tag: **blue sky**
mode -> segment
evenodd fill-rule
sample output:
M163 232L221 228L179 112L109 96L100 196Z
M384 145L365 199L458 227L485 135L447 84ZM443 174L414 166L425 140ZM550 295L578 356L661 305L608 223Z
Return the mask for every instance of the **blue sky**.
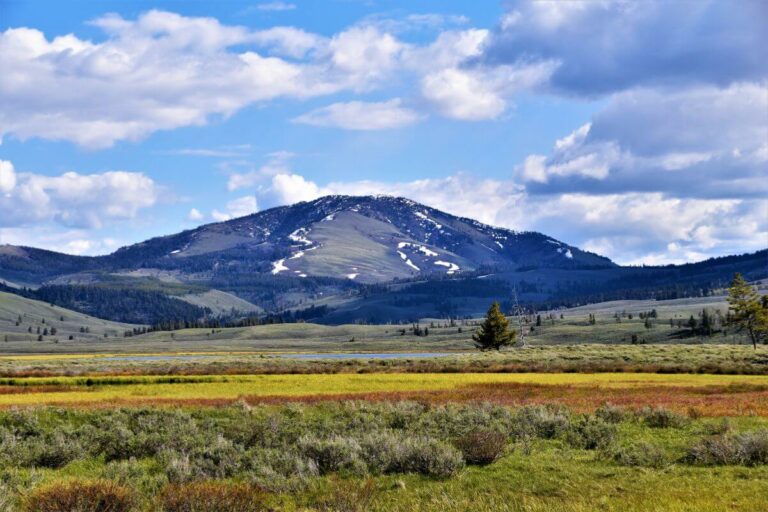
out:
M768 47L768 9L763 1L590 1L430 2L369 0L229 2L55 2L3 0L0 13L0 243L24 244L81 254L98 254L151 237L330 193L403 195L446 211L519 230L536 230L626 263L669 263L756 250L768 246L768 65L758 49Z

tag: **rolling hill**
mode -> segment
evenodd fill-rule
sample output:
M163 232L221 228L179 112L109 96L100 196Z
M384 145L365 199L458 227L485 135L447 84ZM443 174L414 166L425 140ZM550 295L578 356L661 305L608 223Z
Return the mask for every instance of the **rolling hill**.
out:
M104 339L105 335L112 337L118 336L122 337L125 331L131 331L142 326L138 325L114 322L97 318L43 302L23 297L12 293L0 292L0 331L3 337L2 341L37 341L39 334L47 332L43 340L50 341L55 339L66 340L71 336L79 341L94 341Z

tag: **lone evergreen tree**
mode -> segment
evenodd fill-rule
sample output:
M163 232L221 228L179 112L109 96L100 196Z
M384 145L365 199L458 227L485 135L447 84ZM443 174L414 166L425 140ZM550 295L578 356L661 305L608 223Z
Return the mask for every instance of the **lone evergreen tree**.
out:
M755 350L758 341L765 340L768 335L768 309L757 293L746 281L740 273L736 273L729 289L728 301L731 314L729 323L741 331L746 330Z
M478 330L472 337L476 347L483 351L488 350L500 350L501 347L507 346L512 344L515 336L515 332L509 329L509 322L502 313L498 302L494 302L489 309L485 319Z

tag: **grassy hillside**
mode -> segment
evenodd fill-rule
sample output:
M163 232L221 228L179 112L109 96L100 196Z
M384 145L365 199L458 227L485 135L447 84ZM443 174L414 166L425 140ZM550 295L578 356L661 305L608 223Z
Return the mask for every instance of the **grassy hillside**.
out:
M47 338L43 344L36 341L36 336L23 334L29 324L13 326L20 313L5 313L5 323L0 325L0 334L6 326L12 334L8 343L0 344L0 351L7 353L62 352L119 352L244 351L270 352L293 351L318 352L474 351L471 336L477 326L477 320L463 320L452 325L443 319L422 319L419 325L430 332L427 336L415 336L411 324L330 326L307 323L279 324L223 329L184 329L172 332L160 331L122 339L123 326L90 318L91 322L101 323L110 335L108 339L88 337L75 336L76 340L68 341L61 336L58 344ZM541 312L542 324L528 334L528 342L534 346L588 344L596 343L621 345L640 344L736 344L747 343L743 335L724 328L707 337L692 333L685 326L691 316L697 317L705 307L711 314L725 314L727 307L722 296L715 297L661 301L615 301L550 312ZM647 323L639 314L654 311L657 315ZM81 325L79 320L71 322L76 332ZM596 317L592 325L588 319L591 313ZM24 300L9 295L12 301ZM121 338L115 339L113 333L120 333Z
M82 314L74 311L4 292L0 292L0 342L4 345L0 348L23 346L33 350L37 348L42 350L49 345L66 342L73 343L88 343L110 341L119 336L121 340L125 330L132 330L136 325L113 322ZM50 335L44 337L44 342L38 342L38 327L42 334L47 328ZM51 336L52 329L56 329L56 334ZM69 341L71 335L75 340Z

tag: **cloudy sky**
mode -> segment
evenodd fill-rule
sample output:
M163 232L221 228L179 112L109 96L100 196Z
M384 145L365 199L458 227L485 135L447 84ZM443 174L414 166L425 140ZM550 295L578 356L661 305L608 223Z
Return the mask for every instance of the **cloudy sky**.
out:
M670 264L768 247L768 4L762 0L532 1L301 0L253 2L131 1L80 2L1 0L0 17L0 243L31 245L78 254L98 254L151 237L331 193L402 195L452 213L519 230L536 230L627 264Z

